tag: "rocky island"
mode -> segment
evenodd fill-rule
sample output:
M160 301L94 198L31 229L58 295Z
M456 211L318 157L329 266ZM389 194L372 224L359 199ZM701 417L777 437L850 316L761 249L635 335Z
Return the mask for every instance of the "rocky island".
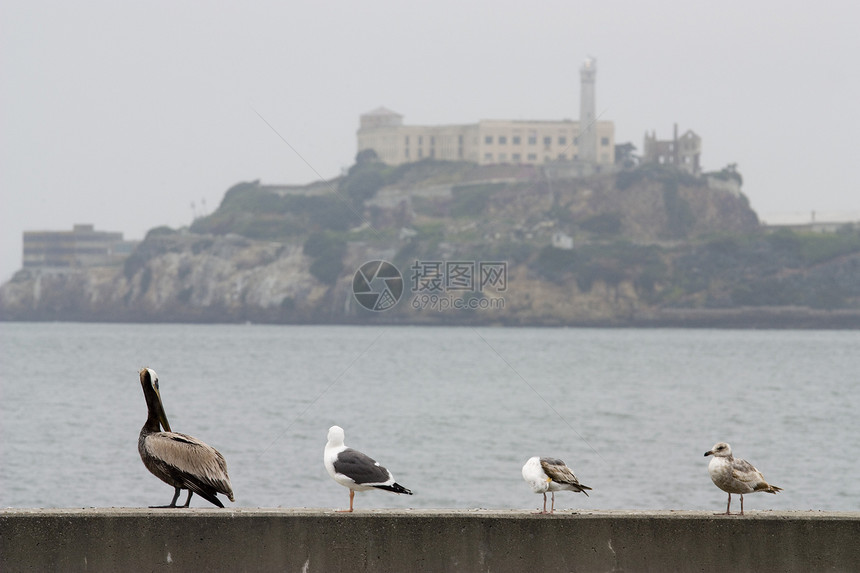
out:
M472 324L580 326L860 327L860 229L850 225L831 234L764 229L740 188L743 179L732 167L697 177L664 165L646 165L571 178L547 168L427 160L391 168L365 152L343 177L302 186L279 186L241 182L227 191L218 209L185 229L156 228L119 264L92 267L24 268L0 288L0 320L55 321ZM354 292L383 293L390 304L367 310ZM399 284L373 266L362 266L376 260L386 261L401 274Z

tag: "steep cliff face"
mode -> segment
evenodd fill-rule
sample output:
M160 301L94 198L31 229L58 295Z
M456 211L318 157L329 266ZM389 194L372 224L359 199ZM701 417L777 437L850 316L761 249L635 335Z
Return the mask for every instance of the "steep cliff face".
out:
M491 295L498 301L491 307L461 310L452 306L462 293L441 293L434 302L420 303L421 292L412 292L408 267L401 267L405 288L399 304L387 312L371 312L359 307L352 295L352 275L364 261L391 257L393 251L360 244L351 244L342 275L334 284L323 284L310 273L311 259L303 254L299 245L255 241L235 236L176 235L149 238L123 267L21 270L10 282L0 287L0 320L55 320L157 322L337 322L370 321L414 323L496 323L519 324L611 323L631 316L639 302L632 284L599 285L583 293L574 284L561 284L543 281L524 264L507 267L509 290Z
M361 178L340 180L337 193L331 186L281 189L241 183L230 190L218 211L193 225L192 232L154 229L122 266L67 269L25 269L0 288L0 320L47 320L184 322L365 323L576 325L691 324L718 322L723 315L731 326L765 325L776 316L783 325L797 324L790 308L804 308L801 318L839 311L841 324L860 324L860 230L824 237L762 233L744 195L710 187L702 180L660 168L566 180L549 180L536 170L427 163L406 168L362 167ZM507 288L419 289L412 268L420 262L504 262ZM393 262L402 274L404 288L398 304L382 312L365 310L353 295L353 275L364 262L380 259ZM560 237L573 241L574 249L551 247ZM745 323L747 307L759 307L754 322Z
M0 290L0 311L5 320L31 320L224 321L254 320L259 321L302 321L311 319L328 290L309 274L309 262L303 254L301 245L253 241L233 235L211 236L171 234L148 238L123 266L82 269L22 270Z

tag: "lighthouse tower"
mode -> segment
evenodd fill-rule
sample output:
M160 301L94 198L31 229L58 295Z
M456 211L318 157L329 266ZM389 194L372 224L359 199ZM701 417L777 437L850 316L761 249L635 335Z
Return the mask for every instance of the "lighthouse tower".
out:
M580 131L578 139L578 157L581 161L593 164L597 163L597 136L595 82L596 70L596 58L589 57L585 60L580 69L581 80L580 111L579 123Z

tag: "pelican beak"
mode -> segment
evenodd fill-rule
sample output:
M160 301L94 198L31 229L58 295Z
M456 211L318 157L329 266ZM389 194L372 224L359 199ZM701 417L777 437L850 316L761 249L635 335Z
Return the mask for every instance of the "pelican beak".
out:
M704 453L704 457L708 456L713 454L714 453L711 449L711 451L708 451Z
M171 431L164 407L163 406L159 390L155 389L155 392L157 400L157 412L159 421L165 431L169 432Z

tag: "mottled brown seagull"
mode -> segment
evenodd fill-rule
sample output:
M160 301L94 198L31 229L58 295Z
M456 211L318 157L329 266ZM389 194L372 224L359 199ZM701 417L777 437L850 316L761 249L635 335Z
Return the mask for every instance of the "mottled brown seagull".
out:
M593 489L580 483L570 468L561 459L534 456L527 461L522 469L523 478L531 487L534 493L543 495L543 510L539 513L546 514L546 491L552 492L552 503L550 513L554 513L554 492L563 490L581 492L588 496L587 490Z
M775 494L783 489L766 482L761 472L746 460L734 458L729 443L719 442L710 450L705 452L704 456L715 456L709 461L708 470L713 483L719 488L728 493L728 500L725 515L730 515L731 493L740 494L741 511L739 515L744 515L743 506L743 494L762 491Z

